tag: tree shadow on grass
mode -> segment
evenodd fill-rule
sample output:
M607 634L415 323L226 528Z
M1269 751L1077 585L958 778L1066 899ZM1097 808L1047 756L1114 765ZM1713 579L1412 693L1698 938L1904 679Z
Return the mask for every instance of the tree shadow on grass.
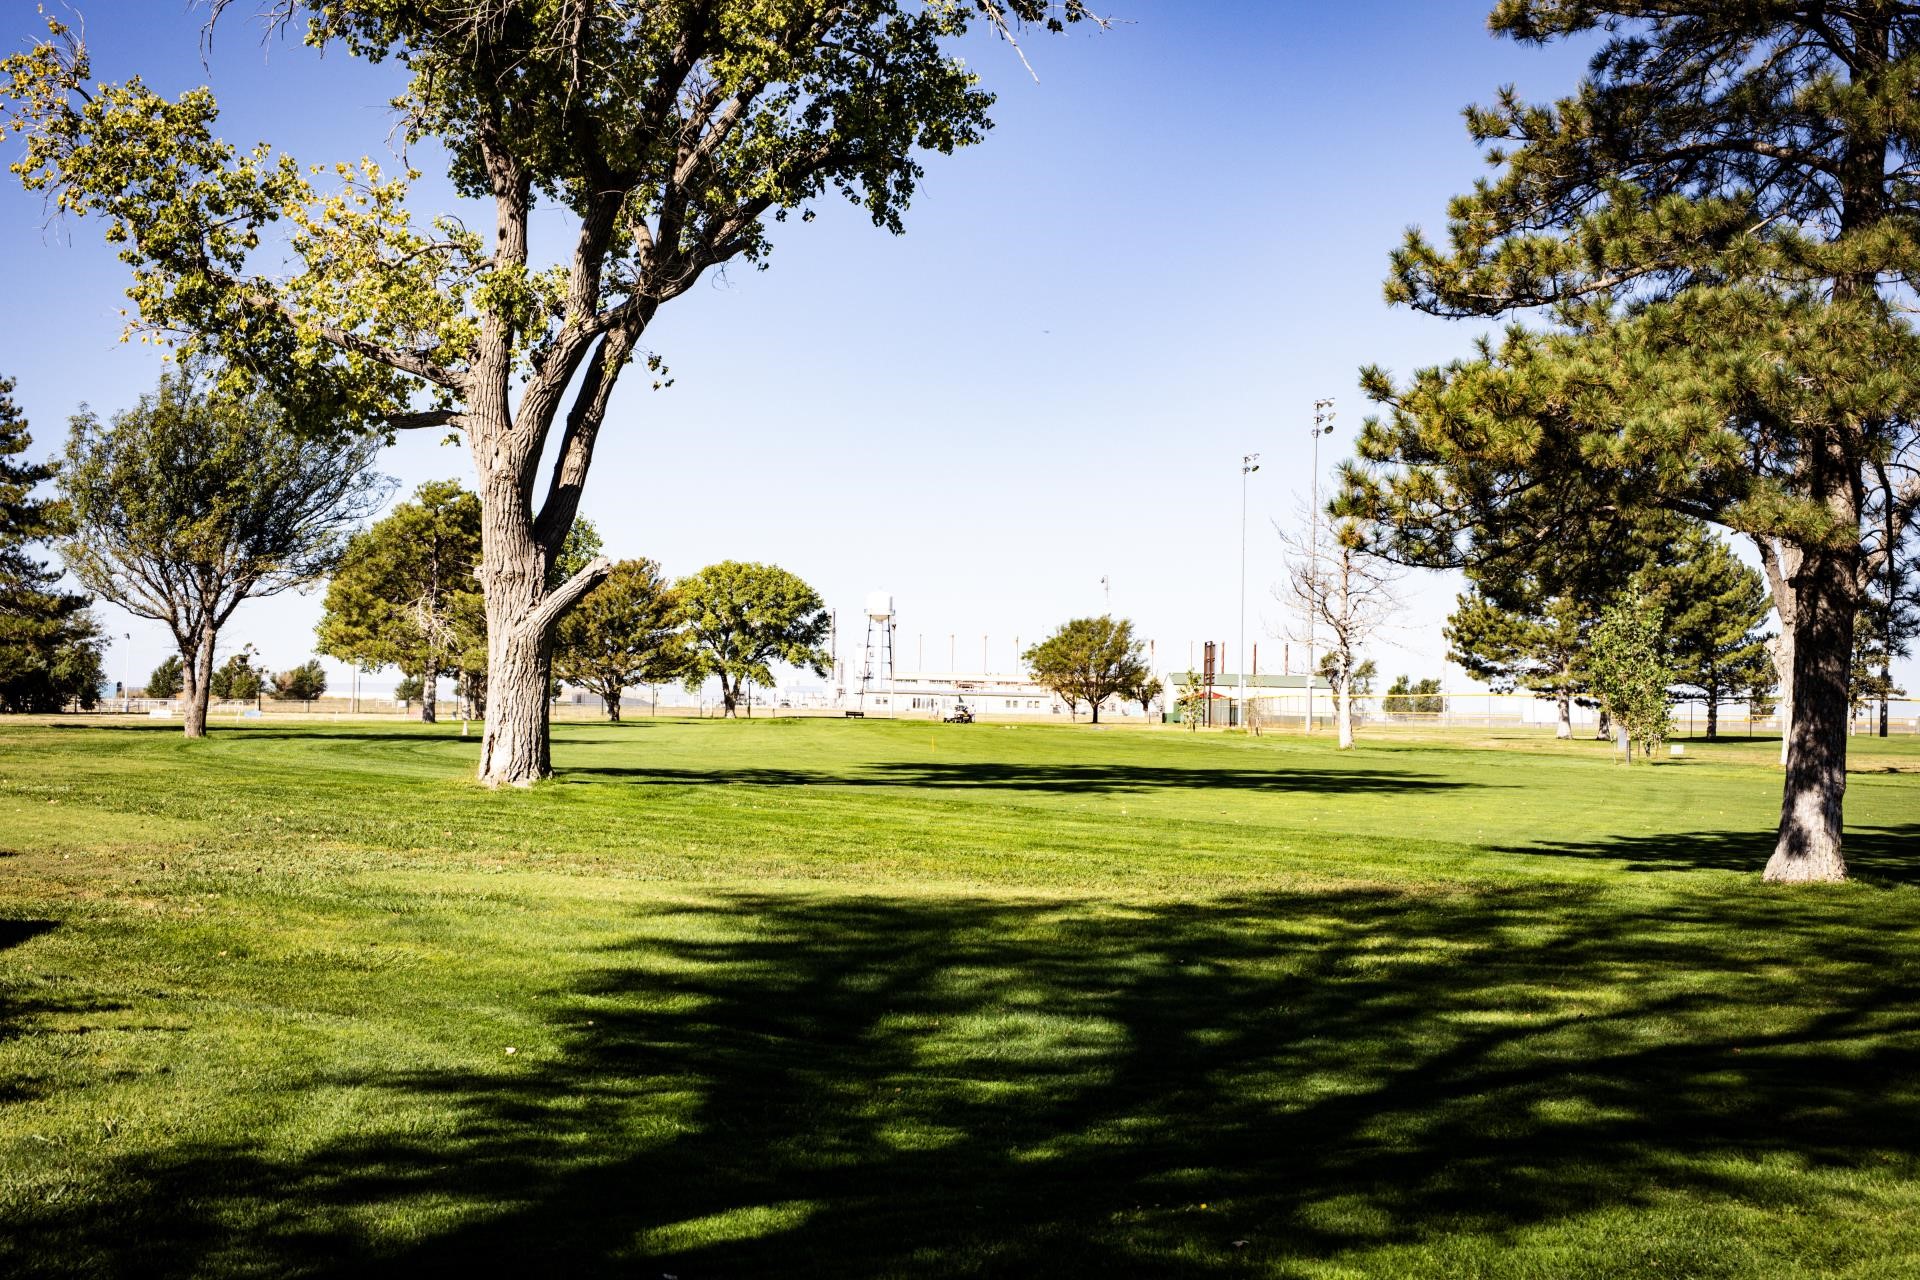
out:
M140 1276L352 1270L367 1276L483 1274L751 1277L1299 1274L1393 1246L1484 1247L1479 1273L1497 1275L1519 1231L1576 1229L1581 1216L1623 1209L1653 1215L1759 1203L1816 1231L1825 1195L1849 1199L1854 1246L1874 1255L1853 1175L1920 1159L1920 1023L1901 931L1836 899L1666 897L1644 909L1564 886L1437 898L1363 892L1264 895L1098 911L1076 903L736 894L636 914L575 982L549 993L551 1042L484 1071L318 1072L306 1088L365 1095L354 1133L282 1156L240 1146L163 1149L118 1163L106 1202L33 1204L12 1223L14 1274L45 1264ZM1569 1273L1623 1269L1651 1248L1667 1274L1735 1271L1744 1242L1675 1218L1617 1240L1580 1237L1550 1256ZM452 1126L414 1123L436 1107Z
M1573 841L1537 841L1499 848L1496 852L1529 857L1592 859L1623 862L1626 870L1638 872L1725 870L1759 874L1775 848L1776 832L1770 829L1741 832L1719 831L1616 835ZM1889 886L1920 883L1920 822L1895 826L1851 828L1844 833L1844 852L1850 878L1864 883Z
M65 994L64 989L41 984L30 986L26 981L0 973L0 1044L32 1034L36 1020L52 1013L105 1012L120 1009L119 1005L102 1003L80 995ZM0 919L0 952L10 951L60 928L60 921L45 919ZM42 1080L10 1074L0 1077L0 1108L45 1095L50 1087ZM0 1110L0 1134L4 1134L6 1115Z
M563 768L558 775L562 781L615 779L642 785L745 785L775 787L893 787L909 789L977 789L1047 792L1065 794L1140 792L1165 789L1202 791L1253 790L1276 794L1291 792L1399 793L1461 789L1470 785L1486 790L1490 784L1457 782L1402 770L1337 768L1176 766L1077 763L931 762L894 761L852 766L844 770L816 770L752 766L703 768L598 766Z

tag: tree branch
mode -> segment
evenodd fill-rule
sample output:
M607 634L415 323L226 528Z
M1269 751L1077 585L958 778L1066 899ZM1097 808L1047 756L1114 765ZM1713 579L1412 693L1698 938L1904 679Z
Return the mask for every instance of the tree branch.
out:
M463 418L459 411L447 409L436 409L424 411L389 414L385 420L388 427L395 430L405 430L431 428L451 425L458 427Z
M527 635L537 636L545 634L567 610L611 572L614 563L606 557L598 557L577 573L559 585L534 609L524 616L518 628Z

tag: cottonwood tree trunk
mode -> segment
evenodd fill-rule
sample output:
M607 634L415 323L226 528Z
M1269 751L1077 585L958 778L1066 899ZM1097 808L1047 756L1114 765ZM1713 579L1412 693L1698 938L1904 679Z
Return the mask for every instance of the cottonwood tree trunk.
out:
M1846 748L1850 721L1848 691L1855 619L1859 550L1855 548L1806 550L1794 579L1794 617L1791 640L1793 709L1786 736L1788 745L1780 825L1775 849L1763 876L1770 882L1795 883L1839 881L1847 876L1842 848Z
M516 439L502 428L497 436L480 429L473 432L475 461L481 476L482 556L478 572L486 607L488 656L485 718L478 775L484 784L527 786L551 773L548 728L552 630L562 614L604 575L611 565L603 557L550 593L546 586L548 568L566 531L549 537L550 547L537 538L527 498L515 480L516 469L501 459Z
M437 723L437 683L439 672L429 663L421 676L421 698L422 702L421 717L423 723Z
M615 689L609 692L603 692L603 700L609 721L617 723L621 720L621 699L624 689Z
M490 785L527 785L548 774L546 637L528 625L544 594L546 556L533 537L531 515L509 468L496 466L481 469L482 553L478 576L482 584L487 622L489 690L479 765L479 779ZM484 434L475 432L476 453Z
M1571 739L1573 732L1571 721L1571 712L1572 698L1569 692L1561 691L1556 698L1557 710L1556 739Z
M211 627L204 627L189 647L182 646L184 689L184 736L188 738L205 738L210 700L216 633Z

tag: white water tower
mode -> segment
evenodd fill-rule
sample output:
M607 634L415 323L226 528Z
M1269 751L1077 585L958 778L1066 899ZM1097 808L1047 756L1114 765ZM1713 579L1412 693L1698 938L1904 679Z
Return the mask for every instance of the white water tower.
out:
M866 602L866 643L860 681L858 710L865 715L868 695L886 690L888 717L893 715L895 611L892 595L884 590L869 593Z

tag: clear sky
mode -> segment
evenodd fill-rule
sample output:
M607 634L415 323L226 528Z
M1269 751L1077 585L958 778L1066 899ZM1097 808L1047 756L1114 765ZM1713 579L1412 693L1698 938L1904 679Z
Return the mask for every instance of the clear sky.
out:
M1370 0L1334 6L1284 0L1110 0L1114 29L1026 40L1037 83L1010 50L981 38L963 52L1001 96L987 141L950 158L932 156L902 238L875 229L855 209L828 207L816 223L779 226L769 271L731 270L664 309L645 341L670 362L675 385L660 393L635 369L616 396L583 506L615 556L651 555L676 575L724 558L772 560L804 576L847 618L876 587L897 596L903 661L944 669L951 634L962 666L977 665L984 635L994 668L1067 617L1112 607L1158 641L1161 669L1186 667L1189 642L1235 639L1239 613L1240 455L1263 455L1248 491L1247 617L1265 669L1277 668L1284 616L1271 591L1282 567L1271 518L1289 518L1309 485L1312 401L1336 396L1339 424L1319 455L1328 472L1364 416L1355 371L1371 361L1401 372L1464 352L1475 328L1390 309L1380 300L1387 255L1409 223L1438 228L1447 199L1484 171L1459 112L1509 81L1533 98L1558 95L1580 74L1582 50L1522 48L1486 34L1487 0ZM229 141L267 140L308 162L388 157L393 71L259 39L258 28L227 23L203 66L198 13L181 0L76 0L101 80L138 74L167 93L206 82L217 92ZM128 406L157 376L153 352L118 342L125 273L92 222L50 223L38 197L0 185L0 230L8 305L0 316L0 371L15 377L41 452L56 448L81 401L104 413ZM1383 673L1442 674L1440 627L1456 585L1438 573L1409 580L1404 625L1377 653ZM242 607L221 647L251 642L278 668L309 657L319 597L291 595ZM403 438L382 464L404 484L469 474L466 456L431 433ZM162 628L101 611L116 633L132 630L129 666L136 684L170 647ZM0 0L0 38L17 47L37 30L32 2Z

